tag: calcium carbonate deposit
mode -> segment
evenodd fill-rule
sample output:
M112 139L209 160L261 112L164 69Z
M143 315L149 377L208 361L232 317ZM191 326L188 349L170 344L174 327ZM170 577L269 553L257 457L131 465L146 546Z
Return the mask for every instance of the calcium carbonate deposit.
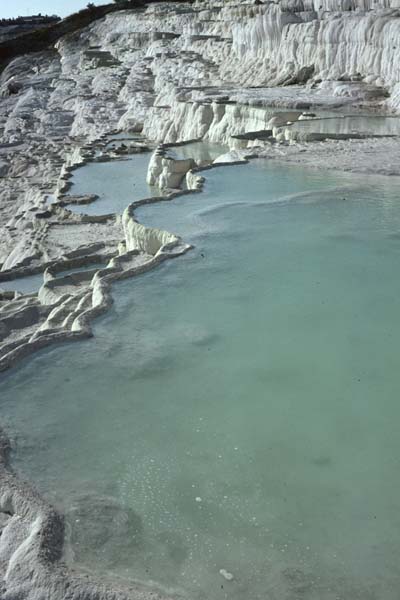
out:
M8 40L0 42L0 508L0 597L5 600L164 600L172 598L254 600L398 600L398 457L398 262L400 231L400 5L397 0L194 1L132 3L61 37L45 49L2 60Z

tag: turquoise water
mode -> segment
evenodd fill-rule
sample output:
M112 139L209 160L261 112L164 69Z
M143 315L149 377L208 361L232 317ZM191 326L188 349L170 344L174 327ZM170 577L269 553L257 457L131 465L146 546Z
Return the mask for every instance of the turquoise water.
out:
M96 194L100 197L90 205L72 205L68 207L74 212L95 215L114 213L121 213L132 202L143 198L160 195L160 189L146 185L146 176L151 153L147 152L131 155L126 159L107 162L95 162L89 163L75 170L71 180L72 186L69 192L73 195ZM193 158L197 161L211 162L218 156L227 151L226 146L196 142L186 145L169 149L169 153L177 158Z
M143 276L118 284L114 289L115 304L110 312L96 323L94 340L47 350L1 378L1 418L11 432L18 432L14 466L67 513L72 546L67 555L91 569L154 582L197 599L348 600L397 600L400 587L399 554L400 438L398 434L400 377L398 353L400 322L398 318L400 238L400 185L395 179L363 178L293 169L259 161L245 166L222 168L207 172L206 192L139 209L140 220L172 230L196 246L193 251ZM226 569L235 578L226 582L219 569Z
M68 208L74 212L95 215L114 213L121 213L131 203L136 200L157 195L157 190L146 184L147 169L151 153L132 154L129 158L107 162L95 162L89 163L73 171L71 182L73 184L69 192L73 195L96 194L100 197L92 203L87 205L72 205Z

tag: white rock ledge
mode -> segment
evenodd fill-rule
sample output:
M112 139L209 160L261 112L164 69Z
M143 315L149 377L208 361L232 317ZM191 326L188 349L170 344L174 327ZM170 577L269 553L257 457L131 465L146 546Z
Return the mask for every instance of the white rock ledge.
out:
M400 153L399 138L310 141L299 139L288 124L320 109L400 111L400 0L286 0L256 3L239 0L199 0L193 3L154 3L140 11L119 11L72 35L63 37L50 51L18 57L0 74L0 281L45 272L40 294L23 295L0 291L0 370L5 370L24 357L52 343L91 336L91 321L112 304L112 281L141 274L165 260L186 253L190 247L173 234L136 223L134 208L147 203L166 201L181 194L201 192L205 171L188 161L172 161L160 153L153 157L148 179L166 191L164 196L144 199L130 205L122 215L78 216L65 209L73 169L89 161L116 158L119 153L107 148L106 134L137 131L155 142L171 143L197 139L226 144L235 149L209 168L244 162L251 153L292 164L399 175ZM0 434L0 563L2 600L166 600L168 595L142 585L96 580L68 569L62 560L64 525L62 516L12 473L8 465L9 441ZM102 262L107 266L79 275L79 267ZM69 277L56 276L70 267L77 270Z
M6 524L0 535L0 558L7 566L4 579L4 600L11 600L22 597L26 600L45 600L119 600L169 600L169 595L152 587L132 582L127 587L115 580L101 581L68 569L63 562L64 526L63 516L50 506L27 484L16 478L9 468L8 457L10 446L6 435L0 429L0 517L5 514ZM177 196L201 191L205 179L198 172L222 166L232 162L226 162L187 172L187 177L194 185L193 189L171 192L166 196L147 198L135 202L128 206L121 217L125 234L125 243L121 246L122 253L112 258L104 269L80 273L57 279L48 268L37 302L32 296L19 310L9 306L11 319L17 319L22 310L32 313L25 315L26 326L31 324L37 311L44 310L46 321L35 334L10 347L0 346L0 371L9 368L18 360L52 343L70 340L77 340L91 335L91 321L106 310L112 304L111 289L113 281L135 276L155 267L163 261L183 254L191 248L176 236L165 231L143 226L135 220L134 209L145 204L169 200ZM76 283L91 280L89 285L76 295L67 294L59 296L55 291L72 282ZM57 263L51 268L56 271L62 267Z

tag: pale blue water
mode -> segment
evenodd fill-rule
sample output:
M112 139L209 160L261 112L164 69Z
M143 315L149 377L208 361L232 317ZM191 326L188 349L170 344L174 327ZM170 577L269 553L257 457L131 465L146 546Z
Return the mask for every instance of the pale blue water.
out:
M40 273L32 275L7 281L0 281L0 288L6 291L17 291L23 294L32 294L37 293L40 287L43 283L43 273Z
M43 285L43 273L36 274L11 280L2 282L0 280L0 288L6 291L17 291L23 294L36 294L41 286ZM57 274L57 277L63 277L79 271L86 271L104 267L105 263L96 263L90 265L72 268L61 271Z
M136 200L157 195L157 190L146 185L146 175L151 153L146 152L132 155L125 159L106 162L93 162L85 165L73 171L71 182L74 183L68 192L73 195L96 194L100 197L90 205L72 205L68 208L74 212L92 215L115 213L121 213L131 203Z
M72 195L97 194L100 198L88 205L70 205L70 209L75 212L94 215L113 213L121 213L132 202L143 198L160 195L160 189L146 184L146 176L151 153L147 152L131 155L126 159L107 162L95 162L89 163L73 171L72 181L73 185L69 191ZM198 142L170 149L171 155L181 158L193 157L197 161L212 162L216 157L227 151L227 147L216 144L207 144Z
M293 125L295 129L303 131L310 131L320 133L335 133L346 134L353 133L369 135L400 135L400 118L394 117L353 115L351 116L340 116L322 119L312 120L303 120L298 122Z
M94 340L47 350L1 378L1 420L18 433L14 466L69 513L76 560L96 570L152 581L169 588L184 590L190 598L271 600L398 600L400 536L399 497L400 437L398 433L400 375L398 353L400 322L398 318L400 239L400 184L394 179L343 176L281 167L272 162L209 170L205 192L138 210L140 220L170 229L197 246L192 252L136 279L125 281L114 288L115 305L96 325ZM128 526L122 515L113 522L114 534L92 532L103 525L91 511L97 495L111 497L129 513ZM88 504L85 520L70 510L83 494ZM223 568L235 577L229 583L218 573Z
M229 151L228 147L224 145L215 143L200 141L169 148L168 154L176 158L181 159L193 158L197 164L211 163L219 156Z

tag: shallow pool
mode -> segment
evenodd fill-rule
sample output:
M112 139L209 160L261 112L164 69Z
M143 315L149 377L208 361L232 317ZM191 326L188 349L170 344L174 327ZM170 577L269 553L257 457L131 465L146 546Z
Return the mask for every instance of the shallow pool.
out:
M131 203L136 200L158 194L156 188L152 188L146 184L146 175L151 153L147 152L130 155L125 159L105 162L91 162L73 171L71 182L73 184L68 193L74 195L96 194L100 197L89 205L69 205L71 211L91 215L115 213L121 213Z
M0 281L0 289L7 291L17 291L23 294L36 294L44 282L44 278L43 273L37 273L39 274L30 275L6 281ZM56 275L58 278L67 276L77 272L88 271L98 268L99 269L104 267L107 263L96 263L88 265L72 268L60 271Z
M39 273L37 274L31 275L6 281L0 281L0 289L7 291L17 291L23 294L35 294L39 289L43 283L43 273Z
M139 210L139 219L174 231L196 246L191 253L114 288L115 305L96 325L94 340L47 350L1 378L1 420L18 435L14 466L67 512L73 552L68 557L92 569L155 582L171 590L182 590L191 598L274 600L397 600L399 591L400 513L399 367L400 322L398 318L400 239L400 184L394 179L354 177L293 169L259 161L245 166L209 170L205 192ZM219 570L234 575L229 582Z
M197 164L202 164L211 163L219 156L229 151L228 147L224 145L210 142L197 141L173 147L168 150L168 154L176 158L181 159L193 158Z
M348 134L379 135L383 136L390 135L400 135L400 118L387 116L355 116L341 116L297 121L292 127L296 130L307 132L331 134Z

